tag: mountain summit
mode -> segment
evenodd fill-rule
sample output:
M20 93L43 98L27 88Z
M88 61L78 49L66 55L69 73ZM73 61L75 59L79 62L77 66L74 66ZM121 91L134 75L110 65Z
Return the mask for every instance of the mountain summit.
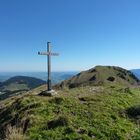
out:
M78 86L93 85L120 85L125 86L138 85L139 81L139 80L132 72L122 68L113 66L97 66L93 68L86 71L84 71L80 73L68 80L66 80L59 84L60 87L62 87L66 86L70 88L73 88Z

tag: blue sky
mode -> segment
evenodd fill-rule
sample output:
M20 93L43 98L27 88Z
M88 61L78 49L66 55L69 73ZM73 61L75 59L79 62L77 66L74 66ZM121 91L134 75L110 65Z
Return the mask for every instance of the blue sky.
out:
M97 65L113 65L122 67L129 69L140 68L140 54L139 56L140 48L140 0L0 0L0 67L0 71L46 71L46 60L45 56L37 56L37 51L46 51L46 45L47 41L52 41L53 52L59 52L61 56L52 58L52 65L53 71L77 71L89 69Z

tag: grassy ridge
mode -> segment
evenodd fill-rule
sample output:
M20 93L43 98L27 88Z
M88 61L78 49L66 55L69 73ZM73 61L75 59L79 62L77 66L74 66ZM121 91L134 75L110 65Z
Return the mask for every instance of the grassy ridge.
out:
M80 86L95 85L108 85L117 86L115 85L128 86L137 85L139 84L139 80L132 72L119 67L111 66L96 66L96 67L86 71L84 71L69 79L62 82L63 83L58 84L58 87L67 87L72 88Z
M69 90L67 89L60 91L58 96L52 97L43 97L35 95L27 95L24 97L18 99L14 102L1 109L0 115L0 119L1 127L0 126L1 133L1 137L3 136L2 131L8 124L12 124L12 126L16 126L23 129L24 135L26 135L27 139L34 140L82 140L93 140L91 139L100 140L114 140L139 139L139 121L140 111L139 107L140 95L140 89L135 89L111 87L93 87L87 86L85 87L81 87ZM132 108L136 109L137 113L132 113ZM5 113L8 116L4 117Z

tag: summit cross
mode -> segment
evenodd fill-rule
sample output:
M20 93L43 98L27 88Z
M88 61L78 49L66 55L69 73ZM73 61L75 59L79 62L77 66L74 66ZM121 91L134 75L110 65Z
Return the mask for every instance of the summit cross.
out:
M50 44L52 43L48 42L47 43L47 52L38 52L38 55L43 55L47 56L48 60L48 78L47 82L48 84L48 88L46 94L51 94L55 91L53 90L52 89L51 76L51 56L57 56L60 54L51 52L51 45Z

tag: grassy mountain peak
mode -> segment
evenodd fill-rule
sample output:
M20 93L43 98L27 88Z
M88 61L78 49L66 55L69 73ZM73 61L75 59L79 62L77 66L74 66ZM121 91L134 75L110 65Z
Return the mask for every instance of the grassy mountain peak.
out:
M63 81L61 84L57 85L63 87L66 86L70 88L71 88L79 86L92 85L120 85L125 86L138 85L139 80L138 79L132 72L119 67L111 66L97 66L93 68L86 71L84 71L80 73L75 76L74 76L70 79Z

